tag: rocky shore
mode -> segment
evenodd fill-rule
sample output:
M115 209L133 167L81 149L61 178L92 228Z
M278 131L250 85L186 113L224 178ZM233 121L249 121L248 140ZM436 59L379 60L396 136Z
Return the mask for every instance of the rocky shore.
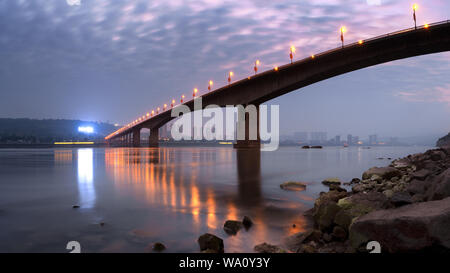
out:
M304 253L345 253L368 252L367 244L372 241L381 246L381 251L393 253L399 252L440 251L450 252L450 148L441 148L395 160L387 167L373 167L362 174L362 179L355 178L350 182L343 184L347 189L341 186L339 181L324 183L329 186L329 192L322 192L315 202L314 207L304 215L310 217L314 224L314 229L309 231L291 236L286 243L290 251Z

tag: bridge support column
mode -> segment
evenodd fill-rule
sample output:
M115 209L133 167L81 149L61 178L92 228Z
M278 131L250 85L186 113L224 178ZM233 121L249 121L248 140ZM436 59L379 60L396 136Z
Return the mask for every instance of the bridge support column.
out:
M151 128L150 130L149 143L149 147L158 147L159 145L159 128Z
M132 143L133 145L131 146L136 147L140 147L140 128L133 130L133 139Z
M239 132L238 136L236 143L232 146L235 148L251 148L260 149L261 143L260 145L259 122L259 105L256 105L256 118L249 117L251 113L245 111L243 116L238 113L238 120L237 127L238 127L237 131L239 131L240 123L245 123L244 127L245 129L245 139L239 140ZM256 130L256 139L250 139L252 135L251 132L252 130Z

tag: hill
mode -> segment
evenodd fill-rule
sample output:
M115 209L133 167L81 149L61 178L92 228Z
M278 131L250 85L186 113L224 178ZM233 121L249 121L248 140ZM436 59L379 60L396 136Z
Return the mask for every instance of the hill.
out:
M449 134L443 137L438 140L436 146L440 147L449 146L450 148L450 132Z
M17 119L5 118L0 118L0 143L51 143L55 141L72 141L103 140L103 137L115 130L115 126L109 123L95 122L77 120L55 119L35 119L21 118ZM93 133L85 133L79 132L79 127L93 127Z

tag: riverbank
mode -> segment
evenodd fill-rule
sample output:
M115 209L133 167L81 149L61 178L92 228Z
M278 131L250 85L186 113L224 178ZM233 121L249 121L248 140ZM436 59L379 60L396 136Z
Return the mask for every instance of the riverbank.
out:
M291 236L285 243L290 251L304 253L345 253L368 252L368 243L375 247L380 246L382 252L394 253L399 252L441 251L450 252L450 148L440 148L426 151L425 153L411 155L391 162L388 167L373 167L362 174L362 179L356 178L342 186L347 186L348 190L342 187L340 182L328 183L330 188L328 192L322 192L315 202L314 207L305 214L312 221L314 228L308 231Z

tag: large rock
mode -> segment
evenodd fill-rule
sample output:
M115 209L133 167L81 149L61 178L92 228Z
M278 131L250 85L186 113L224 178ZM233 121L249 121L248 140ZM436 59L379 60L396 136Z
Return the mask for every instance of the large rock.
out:
M275 245L271 245L266 243L261 243L263 244L259 244L254 247L255 252L262 253L287 253L285 252L287 251L280 247Z
M285 189L283 190L300 191L304 191L306 188L306 183L301 182L287 181L289 182L285 182L281 184L280 183L280 188Z
M369 241L378 241L385 252L405 252L423 250L430 247L445 248L450 249L450 197L442 200L418 203L413 204L394 209L382 210L374 211L358 218L351 226L349 236L352 247L356 249L364 245Z
M228 234L233 235L237 234L237 232L241 229L243 225L242 222L234 220L227 220L224 224L224 231Z
M326 178L326 179L322 181L322 185L323 184L327 186L334 185L340 185L341 183L340 179L338 178Z
M450 132L449 134L441 138L437 141L436 146L441 147L450 147Z
M448 168L448 169L439 175L432 179L430 188L428 190L427 194L428 200L439 200L450 196L450 168Z
M363 180L368 179L370 179L373 175L377 175L384 179L389 179L393 177L400 176L401 176L401 172L395 168L393 167L373 167L368 170L364 172L362 176Z
M330 201L326 201L321 203L320 204L317 208L313 216L316 224L319 229L323 231L327 231L331 230L334 224L334 218L341 208L338 206L336 202Z
M206 233L199 237L198 241L200 248L201 251L209 250L210 252L223 253L224 251L224 247L223 240L220 238L212 234Z

